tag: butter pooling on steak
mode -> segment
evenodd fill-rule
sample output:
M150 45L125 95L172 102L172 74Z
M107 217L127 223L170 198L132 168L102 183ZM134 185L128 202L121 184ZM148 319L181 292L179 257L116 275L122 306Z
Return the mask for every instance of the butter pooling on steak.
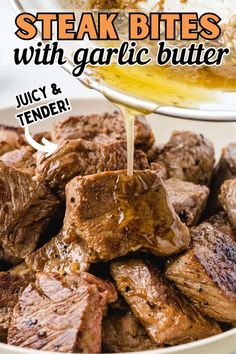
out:
M78 240L68 243L64 241L63 231L47 243L42 247L38 249L28 256L25 260L27 266L35 272L57 272L62 274L69 273L76 270L84 271L88 271L91 264L95 262L97 259L96 253L89 249L86 244L83 240Z
M64 221L64 228L66 232L65 241L69 243L77 239L83 239L90 249L97 253L98 260L106 261L143 248L159 256L171 255L187 248L190 240L188 228L182 223L169 202L167 192L158 172L148 171L134 171L133 177L128 177L126 171L107 172L89 176L75 178L66 186L66 213Z

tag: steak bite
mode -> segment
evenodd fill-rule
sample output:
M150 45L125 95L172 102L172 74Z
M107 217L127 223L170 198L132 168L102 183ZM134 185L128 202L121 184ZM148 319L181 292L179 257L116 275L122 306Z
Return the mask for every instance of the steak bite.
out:
M164 163L167 169L168 177L180 179L184 181L188 181L197 184L209 185L213 171L215 161L213 144L202 135L187 131L175 131L172 135L168 143L164 146L157 159L157 162Z
M157 145L155 141L154 143L146 153L147 155L148 160L151 164L151 162L155 162L162 150L164 146L164 144L159 144Z
M36 166L36 150L29 145L24 145L20 147L11 151L7 152L0 157L0 160L4 162L4 164L15 168L20 170L21 171L29 174L32 176L36 175L35 174ZM48 139L49 140L51 140L51 136L49 132L44 132L36 134L32 137L38 142L41 143L42 138L44 137Z
M24 146L19 149L13 150L2 155L0 159L4 164L15 168L18 169L23 172L27 173L32 176L34 176L36 167L35 150L30 146Z
M220 160L216 168L215 173L214 172L215 177L213 181L214 185L218 188L218 194L220 189L220 188L224 181L228 179L236 178L236 143L232 143L225 147L222 151L222 152Z
M175 283L176 286L190 299L196 304L200 311L206 315L218 321L231 324L236 321L236 243L231 239L227 233L223 233L222 229L218 229L216 225L213 225L208 222L205 222L192 229L192 248L183 255L179 256L168 265L166 273L167 278Z
M122 114L118 111L112 113L85 115L77 116L68 118L60 122L56 122L54 125L54 130L52 136L54 141L62 140L81 139L95 142L96 143L111 143L115 141L126 140L126 132L124 118ZM135 147L146 151L153 145L154 137L151 128L144 117L135 117Z
M221 192L219 198L220 201L225 211L234 230L236 230L236 179L233 179L225 181L221 187Z
M221 176L222 176L224 180L236 177L236 143L232 143L230 144L222 150L222 153L220 161L218 165L219 178Z
M225 147L222 151L221 157L214 171L212 179L210 196L208 204L208 214L212 215L212 211L214 213L220 210L221 206L218 198L220 193L220 189L225 180L236 178L236 143L232 143Z
M103 322L102 337L102 345L104 353L110 353L133 352L154 349L157 347L151 340L142 326L130 311L109 310L108 315L104 318Z
M64 196L65 186L70 180L77 176L81 176L99 173L99 172L123 169L127 168L127 147L125 141L116 142L109 144L100 144L79 139L77 140L72 140L62 141L57 151L48 158L45 154L39 158L37 170L39 175L43 178L51 189L51 190ZM145 153L136 149L134 159L134 169L147 169L149 166Z
M7 337L7 331L9 327L12 315L13 309L16 304L21 293L32 280L34 276L27 270L25 266L20 265L7 272L0 272L0 340L5 342Z
M88 271L90 264L96 261L96 254L89 250L84 241L80 240L77 240L70 243L66 243L63 238L63 233L61 233L55 237L45 245L26 257L26 262L27 266L35 272L51 272L68 273L72 271L78 270L83 271Z
M152 341L158 345L174 345L189 342L207 337L221 332L217 324L206 319L179 293L168 283L164 279L160 272L149 263L139 259L123 259L118 261L114 261L111 266L111 272L116 282L117 288L131 308L132 312L144 327Z
M107 304L116 300L116 293L113 285L97 278L89 274L77 273L61 276L57 274L45 273L37 274L36 282L29 285L24 291L20 297L18 302L14 309L13 315L8 333L8 344L35 349L40 349L46 351L91 353L101 353L101 331L102 319L106 312Z
M25 142L23 135L25 131L21 128L10 127L5 125L0 124L0 156L6 153L7 152L14 150L21 147Z
M166 190L158 172L148 171L135 171L133 177L128 177L126 171L109 172L83 177L76 177L66 186L66 200L67 208L64 223L64 227L67 232L65 242L71 242L79 238L85 241L89 248L95 252L100 260L107 261L112 259L140 249L144 249L160 256L172 255L188 247L190 239L187 227L182 223L169 202Z
M0 233L0 239L1 247L0 258L14 263L23 259L34 250L41 234L49 222L55 211L58 204L57 200L44 185L36 182L27 174L5 165L0 161L0 222L1 226Z
M205 208L207 200L209 194L209 190L206 186L200 185L196 185L190 182L187 182L172 178L165 181L165 185L169 194L170 201L173 206L175 211L179 216L183 223L184 221L188 226L192 226L197 224Z

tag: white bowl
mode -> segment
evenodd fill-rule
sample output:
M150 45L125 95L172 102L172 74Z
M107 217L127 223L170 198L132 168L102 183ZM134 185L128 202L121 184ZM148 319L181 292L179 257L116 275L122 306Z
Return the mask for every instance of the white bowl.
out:
M174 130L190 130L201 133L213 141L215 146L217 159L219 158L221 149L231 142L236 142L236 123L207 123L182 120L155 115L151 115L148 119L151 125L158 142L165 142ZM215 336L191 343L163 349L152 350L146 352L152 354L166 354L173 353L196 354L228 354L236 352L236 328ZM36 132L50 130L55 120L60 120L69 115L81 114L98 113L115 110L114 108L106 99L85 99L81 100L77 99L71 99L72 112L63 115L58 118L51 118L31 127L30 130ZM15 118L16 111L14 107L10 107L0 111L0 124L5 124L17 126L17 122ZM0 354L39 354L39 351L30 350L3 344L0 344Z

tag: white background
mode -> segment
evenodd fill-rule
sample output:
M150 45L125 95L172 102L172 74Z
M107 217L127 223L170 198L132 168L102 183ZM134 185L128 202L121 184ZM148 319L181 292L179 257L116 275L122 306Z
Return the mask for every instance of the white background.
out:
M0 0L0 109L11 105L15 106L15 95L41 86L48 85L55 82L62 88L64 96L71 97L98 97L101 95L84 87L74 78L65 72L59 67L54 66L50 67L40 66L15 66L13 59L13 52L16 47L25 47L25 42L18 40L14 34L16 30L15 25L15 14L7 0ZM222 134L223 128L216 137L218 141L222 140ZM161 130L165 131L164 123ZM216 125L218 129L221 126ZM223 137L226 138L224 133ZM171 122L169 121L169 127Z
M48 85L55 82L62 88L64 97L97 97L100 95L96 92L85 88L78 80L71 76L58 66L33 66L35 65L25 66L21 65L17 67L14 63L13 50L19 47L23 48L26 44L26 42L19 40L14 34L16 30L15 23L15 14L8 1L9 0L0 0L0 108L6 107L11 105L15 105L15 95L41 86ZM27 41L27 46L30 44Z

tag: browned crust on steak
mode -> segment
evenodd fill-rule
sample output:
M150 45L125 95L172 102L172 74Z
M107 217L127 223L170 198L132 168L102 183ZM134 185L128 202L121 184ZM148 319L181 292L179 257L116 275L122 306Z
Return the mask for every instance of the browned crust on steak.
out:
M123 115L118 111L111 113L97 114L76 116L68 118L60 122L56 122L54 126L53 139L57 141L60 140L82 139L95 142L96 143L111 143L115 141L126 140L126 133L124 119ZM136 117L135 122L135 144L136 148L140 148L145 151L151 147L154 142L154 136L149 125L144 117Z
M217 174L220 179L218 182L221 182L219 186L220 187L222 183L226 180L231 178L236 177L236 143L231 143L226 147L222 150L222 154L217 169Z
M207 222L205 222L192 230L192 238L193 242L192 249L172 262L167 268L166 275L168 279L174 281L175 285L198 306L201 311L210 317L222 322L232 323L236 321L236 314L235 310L236 306L236 244L228 235L223 233L214 226Z
M169 178L176 178L198 184L209 185L212 175L215 161L213 144L201 134L197 134L189 131L174 131L168 143L164 146L157 159L157 162L161 162L165 164Z
M234 230L236 231L236 179L232 179L230 180L226 180L221 187L219 198L220 201L226 213Z
M222 211L221 211L207 219L206 221L212 225L218 230L222 232L223 234L227 235L233 240L235 240L235 236L232 228L227 217L226 213Z
M167 189L170 199L175 211L179 216L181 220L187 224L187 226L192 226L197 224L205 208L206 204L209 194L209 190L206 186L200 185L196 185L190 182L183 181L176 179L172 178L165 181L165 185Z
M158 345L163 344L175 345L182 343L189 342L216 334L221 332L218 325L206 319L179 293L175 291L171 285L166 282L158 270L142 260L136 259L125 260L113 261L111 268L111 272L116 282L118 288L134 314L145 328L150 338Z
M209 215L215 213L221 209L221 206L218 197L220 193L220 189L225 180L236 178L236 143L231 143L222 150L221 158L216 167L213 174L212 178L211 191L208 205L207 210Z
M236 243L231 240L228 236L216 230L212 225L203 223L200 227L194 227L191 233L193 243L194 253L197 258L207 273L211 278L229 298L234 298L236 301Z
M61 142L56 152L49 157L44 156L40 156L37 162L37 171L39 176L43 178L52 191L64 196L66 184L71 181L74 177L94 174L106 171L121 170L127 168L127 145L125 141L115 142L108 144L99 144L92 142L79 139L75 140L69 140ZM145 153L140 150L136 150L134 157L134 168L139 170L147 169L149 166Z

